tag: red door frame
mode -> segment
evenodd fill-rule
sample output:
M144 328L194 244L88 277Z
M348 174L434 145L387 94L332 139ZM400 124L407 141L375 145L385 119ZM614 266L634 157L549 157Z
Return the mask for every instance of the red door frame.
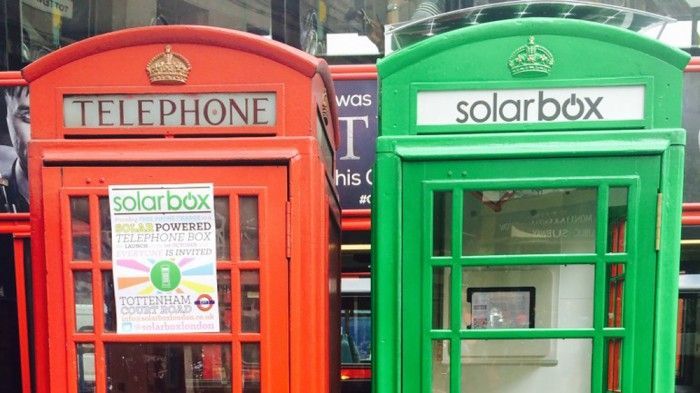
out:
M281 166L248 168L238 165L217 166L216 169L204 167L166 167L151 165L138 167L134 173L123 167L77 166L44 168L45 183L54 183L57 177L63 183L60 190L45 188L44 197L45 208L61 212L59 220L48 219L45 244L51 255L56 256L49 261L48 282L49 295L58 306L49 318L50 345L66 347L65 357L55 352L51 357L52 387L59 387L62 374L66 374L68 391L76 391L76 361L75 344L85 342L95 343L97 393L103 391L106 367L100 360L106 357L105 345L116 343L168 343L172 342L195 343L214 343L232 346L232 383L234 392L241 391L242 361L238 343L257 342L261 344L261 361L264 386L271 391L288 392L288 334L280 334L275 327L288 325L288 314L284 311L288 303L286 254L280 244L285 242L285 209L287 198L287 169ZM107 195L107 186L111 184L134 184L161 181L167 183L172 180L172 171L178 173L179 182L190 183L214 180L216 195L228 195L225 191L242 195L260 195L260 261L241 261L232 253L230 260L217 262L218 271L231 271L231 288L240 288L240 271L253 269L260 272L261 328L259 333L241 333L240 318L233 318L231 333L152 335L120 335L103 331L102 312L94 312L94 333L77 333L73 316L73 298L72 271L92 272L94 309L100 310L104 300L102 296L102 272L111 270L111 263L99 262L99 233L97 197ZM70 212L66 211L68 197L74 195L90 195L91 201L89 233L93 250L91 260L85 262L73 261L69 254L71 247ZM232 252L238 244L235 229L238 221L235 208L230 219ZM232 291L232 314L238 316L241 312L239 291ZM87 178L96 179L88 184ZM59 238L56 233L64 234Z
M30 149L30 157L42 159L30 159L30 170L34 179L41 179L32 182L31 195L40 196L48 189L60 188L54 177L45 178L44 171L67 164L93 166L106 163L119 166L127 166L134 161L145 164L169 163L167 164L202 162L212 165L286 165L289 169L289 271L289 334L290 370L271 370L267 378L289 378L291 393L335 391L328 361L333 355L333 337L331 324L318 322L331 321L335 316L330 311L334 294L329 292L329 279L333 279L333 267L323 263L311 264L307 261L327 261L328 249L329 208L335 212L335 219L339 220L336 197L328 194L328 181L321 161L317 157L317 145L307 138L262 139L258 138L206 139L118 140L119 149L114 149L115 141L94 140L86 141L35 141ZM66 370L54 369L56 364L48 348L64 348L67 341L52 334L46 337L46 346L36 345L37 368L42 365L49 370L38 387L39 392L63 392L68 377ZM43 268L62 270L60 266L47 266L43 256L58 251L44 241L50 229L57 227L58 214L45 214L46 210L55 211L57 207L49 205L43 198L35 197L32 201L32 214L45 219L32 226L33 250L39 254ZM36 320L47 333L54 325L62 323L69 308L52 306L45 314L37 313ZM34 286L47 288L46 275L34 274ZM64 294L49 293L48 297L53 299ZM60 275L62 271L49 272L49 276ZM171 340L183 341L181 335ZM100 178L89 180L100 183ZM310 242L311 237L320 241Z

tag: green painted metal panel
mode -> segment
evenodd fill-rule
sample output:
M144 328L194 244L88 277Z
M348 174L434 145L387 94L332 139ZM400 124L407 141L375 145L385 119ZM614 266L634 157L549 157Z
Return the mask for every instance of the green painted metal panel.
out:
M461 29L431 38L386 57L378 63L381 101L392 105L382 104L380 110L380 135L400 135L430 133L517 131L556 129L638 128L654 128L675 127L679 124L681 113L679 90L682 82L682 70L690 58L687 54L640 35L617 28L582 21L533 18L489 23ZM490 90L510 89L603 86L621 86L631 84L644 84L646 97L644 120L610 121L584 121L568 122L500 124L495 126L463 125L452 127L416 124L416 95L418 91L483 89ZM528 43L529 37L535 37L535 43L550 52L555 60L548 73L532 77L513 76L507 62L513 53ZM460 116L456 108L447 108L451 116Z
M439 35L380 60L380 133L374 177L373 216L373 386L375 392L434 392L432 380L435 375L450 393L481 390L465 381L476 363L470 351L492 351L500 345L549 348L549 355L528 364L534 369L556 366L561 359L551 356L551 348L583 348L586 366L566 376L573 382L585 377L591 392L608 392L608 381L618 381L623 392L669 393L673 388L682 173L682 153L686 135L680 127L682 71L688 60L688 55L627 31L587 22L533 18L484 24ZM596 221L580 233L594 233L586 249L571 248L558 253L544 252L472 252L487 246L468 238L487 229L474 229L465 217L473 214L473 196L479 194L483 205L498 206L493 200L483 199L484 191L507 197L510 189L522 195L545 189L544 195L571 192L595 197L595 202L582 202ZM539 269L543 272L571 269L591 275L591 321L579 324L566 320L562 326L541 325L542 308L530 316L532 326L481 329L468 326L483 321L464 310L465 288L484 266L497 271ZM488 375L498 369L498 365L477 369ZM434 220L434 211L444 212L444 219ZM616 304L619 288L623 288L621 303ZM617 216L626 210L626 219Z

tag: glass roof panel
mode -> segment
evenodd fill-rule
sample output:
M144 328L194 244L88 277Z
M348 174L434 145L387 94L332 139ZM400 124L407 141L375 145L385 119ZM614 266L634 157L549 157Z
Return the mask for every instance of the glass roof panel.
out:
M422 19L390 25L385 29L387 47L386 54L396 51L435 35L440 34L463 27L503 20L534 17L545 17L583 20L615 26L637 32L654 27L662 26L675 20L669 17L624 7L581 1L522 0L492 4L461 9L427 17Z

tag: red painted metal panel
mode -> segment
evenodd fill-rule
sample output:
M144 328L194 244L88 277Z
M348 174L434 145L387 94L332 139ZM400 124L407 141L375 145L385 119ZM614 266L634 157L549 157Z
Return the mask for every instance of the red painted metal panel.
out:
M29 83L22 77L21 72L17 71L10 71L6 72L0 72L0 87L5 86L15 86L26 85Z
M316 137L316 108L321 108L324 92L330 97L335 96L329 69L324 60L315 58L298 50L255 35L229 30L203 26L154 26L123 30L81 41L43 57L25 68L21 73L30 82L32 93L32 106L42 107L42 111L32 117L33 139L50 139L71 136L86 136L157 134L165 136L181 134L202 135L229 134L233 136L266 135ZM130 127L100 129L66 128L63 121L63 96L67 94L111 94L152 93L166 94L232 91L259 91L261 86L278 85L277 94L279 113L275 127L242 128L232 127L171 127L142 129ZM186 85L151 85L145 68L147 63L157 55L163 53L166 44L172 46L172 50L188 59L191 68ZM330 98L327 104L330 138L337 146L337 103Z
M367 64L365 65L332 65L330 68L332 74L333 80L352 80L377 79L377 69L375 64Z

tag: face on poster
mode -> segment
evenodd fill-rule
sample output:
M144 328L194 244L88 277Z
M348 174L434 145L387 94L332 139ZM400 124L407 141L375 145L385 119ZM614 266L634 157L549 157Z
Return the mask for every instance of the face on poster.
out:
M109 187L112 229L113 265L115 296L117 312L117 332L121 334L158 334L204 332L219 332L219 315L217 298L215 226L213 188L212 184L181 184L177 185L122 185Z
M27 212L29 208L29 193L27 152L31 136L29 107L30 101L28 86L12 86L0 88L0 176L2 180L0 190L0 212Z

